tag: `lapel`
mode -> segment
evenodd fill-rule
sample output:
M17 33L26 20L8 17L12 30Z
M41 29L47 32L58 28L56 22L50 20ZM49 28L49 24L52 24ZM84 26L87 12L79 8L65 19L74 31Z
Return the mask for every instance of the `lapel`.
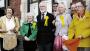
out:
M39 14L38 19L40 22L41 20L41 14Z
M41 12L38 17L41 22ZM47 11L46 16L50 17L49 16L48 12Z
M6 24L5 26L6 22L6 16L3 16L2 21L2 29L6 30Z
M3 16L2 21L3 24L2 27L5 31L6 29L6 16L7 15ZM14 16L12 16L13 21L14 20Z
M50 20L50 15L47 11L46 17L47 16L48 16Z
M6 23L6 17L5 15L2 19L3 24L5 25Z

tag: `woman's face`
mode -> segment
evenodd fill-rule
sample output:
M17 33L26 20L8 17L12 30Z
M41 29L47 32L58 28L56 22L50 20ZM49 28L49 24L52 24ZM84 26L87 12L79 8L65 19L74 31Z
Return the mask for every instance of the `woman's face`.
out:
M27 20L29 21L27 22L32 22L33 20L33 16L28 16Z
M65 6L63 4L59 4L58 8L59 14L63 14L65 11Z
M12 9L8 8L7 7L6 14L8 15L12 15L13 13L12 14Z
M79 3L76 3L76 6L77 10L76 8L77 13L82 13L85 9L83 5L82 6L81 2L77 2Z

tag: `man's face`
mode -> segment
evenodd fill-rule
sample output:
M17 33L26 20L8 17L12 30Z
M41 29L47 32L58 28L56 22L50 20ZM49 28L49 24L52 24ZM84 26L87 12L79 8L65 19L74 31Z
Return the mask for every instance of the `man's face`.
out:
M71 10L74 11L76 10L76 4L72 4L71 6Z
M65 11L65 6L62 4L61 4L58 6L58 10L60 14L64 13Z
M77 4L76 2L76 9L77 13L82 13L80 12L84 11L85 8L84 7L81 3L82 2L78 2Z
M40 11L42 13L44 13L46 10L46 5L42 4L39 5Z
M53 4L53 10L56 11L57 9L58 4Z
M6 11L7 16L8 15L12 15L12 9L8 8Z

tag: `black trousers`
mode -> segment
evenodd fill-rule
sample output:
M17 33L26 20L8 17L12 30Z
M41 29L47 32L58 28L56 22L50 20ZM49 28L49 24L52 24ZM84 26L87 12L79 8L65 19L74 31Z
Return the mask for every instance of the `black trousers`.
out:
M7 50L3 49L3 38L0 38L0 45L1 51L14 51L14 49L10 50Z
M23 43L24 51L35 51L37 47L36 42L37 41L25 41L24 39Z
M38 47L39 51L52 51L53 49L53 43L48 43L46 44L38 44Z

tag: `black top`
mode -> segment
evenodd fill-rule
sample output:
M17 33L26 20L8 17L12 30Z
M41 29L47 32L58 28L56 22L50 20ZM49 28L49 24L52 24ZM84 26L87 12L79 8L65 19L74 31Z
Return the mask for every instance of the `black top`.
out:
M42 20L41 19L41 15L40 13L37 17L37 25L38 29L37 36L37 43L45 43L43 44L51 42L54 40L54 34L55 30L54 32L55 27L52 23L53 20L55 19L53 15L47 12L47 14L45 15L49 17L48 22L48 26L44 26L45 19L44 21Z

